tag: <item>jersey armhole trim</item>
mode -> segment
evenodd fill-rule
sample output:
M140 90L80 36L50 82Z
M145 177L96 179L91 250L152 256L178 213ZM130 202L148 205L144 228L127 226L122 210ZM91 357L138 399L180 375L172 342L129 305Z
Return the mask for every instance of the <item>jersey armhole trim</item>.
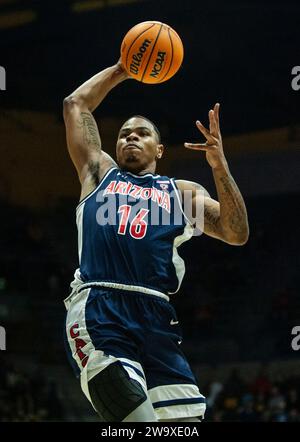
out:
M82 199L79 203L76 208L76 212L80 206L90 197L97 191L104 181L113 170L118 170L118 168L114 166L109 169L99 183L97 187Z

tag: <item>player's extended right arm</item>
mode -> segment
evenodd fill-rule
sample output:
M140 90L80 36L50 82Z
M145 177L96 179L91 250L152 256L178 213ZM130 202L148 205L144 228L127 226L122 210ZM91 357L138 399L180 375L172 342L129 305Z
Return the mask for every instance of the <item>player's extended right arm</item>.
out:
M92 113L98 106L112 88L129 77L120 62L100 72L87 81L74 91L71 95L64 99L63 113L66 129L66 133L68 149L72 160L76 168L81 183L82 185L88 176L93 176L99 180L103 177L108 169L116 164L114 160L106 153L102 151L100 137L97 125Z

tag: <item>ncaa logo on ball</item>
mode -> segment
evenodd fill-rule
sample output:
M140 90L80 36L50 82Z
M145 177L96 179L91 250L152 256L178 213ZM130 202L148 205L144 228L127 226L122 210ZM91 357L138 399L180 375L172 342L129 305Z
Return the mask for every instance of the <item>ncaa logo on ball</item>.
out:
M157 55L157 58L152 71L150 75L152 77L157 78L165 63L166 52L160 51L159 51Z

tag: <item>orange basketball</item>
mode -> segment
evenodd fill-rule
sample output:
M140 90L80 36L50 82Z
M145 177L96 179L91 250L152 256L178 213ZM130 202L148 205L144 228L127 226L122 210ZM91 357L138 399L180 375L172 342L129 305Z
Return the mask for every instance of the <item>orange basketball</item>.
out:
M127 72L131 77L144 83L155 84L166 81L176 74L182 63L183 59L184 51L182 42L178 34L169 25L156 21L146 21L138 24L129 30L122 41L121 48L121 61Z

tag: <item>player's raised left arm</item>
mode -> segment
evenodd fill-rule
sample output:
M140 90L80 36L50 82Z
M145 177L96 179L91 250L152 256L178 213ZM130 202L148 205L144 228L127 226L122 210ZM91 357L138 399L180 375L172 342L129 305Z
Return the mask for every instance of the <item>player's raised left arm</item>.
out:
M209 111L209 130L204 127L198 120L195 124L206 139L206 143L199 144L185 143L185 147L196 150L201 150L206 152L206 158L212 170L218 197L218 201L206 197L204 200L204 232L211 236L218 238L232 245L242 245L247 242L249 234L249 230L246 206L240 191L230 172L227 161L224 154L222 140L219 123L219 104L214 105L214 109ZM193 198L193 206L196 202L196 194Z

